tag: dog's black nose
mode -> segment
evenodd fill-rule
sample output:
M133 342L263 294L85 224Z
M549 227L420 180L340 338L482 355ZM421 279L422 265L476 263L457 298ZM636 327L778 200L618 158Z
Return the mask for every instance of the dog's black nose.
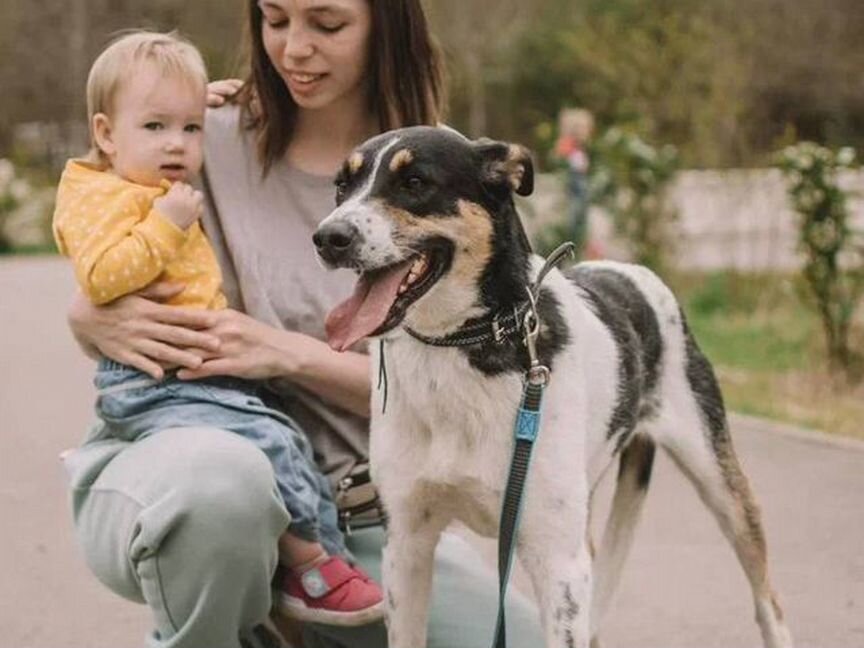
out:
M313 242L322 258L331 263L336 263L346 259L353 249L359 238L359 231L354 225L346 221L336 221L318 228L313 235Z

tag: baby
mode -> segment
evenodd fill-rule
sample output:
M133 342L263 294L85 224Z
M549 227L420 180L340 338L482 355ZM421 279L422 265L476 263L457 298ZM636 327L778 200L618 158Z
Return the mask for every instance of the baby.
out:
M160 280L185 286L169 303L208 310L225 308L228 302L221 290L221 272L213 251L200 226L204 197L189 184L201 169L207 74L201 55L191 44L173 34L137 32L118 37L95 61L88 77L87 95L91 148L88 158L69 160L59 183L53 227L59 250L72 260L80 288L94 304L105 304ZM258 446L272 463L278 489L293 520L279 541L280 559L286 569L278 604L283 613L299 620L338 625L362 625L383 616L382 591L367 575L341 558L347 553L326 479L314 467L308 442L293 420L262 402L255 383L228 376L181 382L172 371L161 383L133 368L102 357L96 375L98 425L89 440L109 439L134 442L165 429L189 425L217 427L235 432Z

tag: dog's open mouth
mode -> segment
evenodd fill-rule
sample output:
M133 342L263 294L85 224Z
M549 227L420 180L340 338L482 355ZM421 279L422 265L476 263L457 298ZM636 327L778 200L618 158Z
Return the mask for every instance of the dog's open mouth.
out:
M325 326L330 346L335 350L344 351L364 337L383 333L397 326L402 320L408 307L426 293L445 272L450 263L452 253L449 245L434 245L402 262L387 267L361 272L352 296L334 308L327 317Z

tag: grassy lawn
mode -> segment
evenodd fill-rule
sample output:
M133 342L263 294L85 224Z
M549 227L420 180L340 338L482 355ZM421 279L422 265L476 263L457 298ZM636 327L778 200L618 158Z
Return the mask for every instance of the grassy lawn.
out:
M829 372L824 357L824 344L818 319L803 301L804 288L787 277L759 275L723 274L682 276L669 280L682 301L692 329L702 349L715 365L729 410L762 416L842 435L864 438L864 382L853 385ZM864 329L858 328L853 348L864 349Z

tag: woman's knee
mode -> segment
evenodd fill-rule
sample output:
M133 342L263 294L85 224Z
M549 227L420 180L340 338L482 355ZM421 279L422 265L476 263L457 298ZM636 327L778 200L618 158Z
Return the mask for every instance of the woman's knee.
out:
M274 543L288 525L289 518L276 488L273 470L265 455L250 442L232 433L210 430L201 432L191 429L182 432L197 449L189 457L185 469L175 474L174 487L177 501L184 523L196 531L205 534L205 544L215 549L234 550L229 546L233 543L244 547ZM181 430L167 430L162 433L175 433ZM259 537L259 542L249 542L253 537Z
M81 495L82 504L76 523L87 560L96 575L112 589L128 598L139 599L138 582L134 575L135 565L149 557L158 556L189 566L183 571L188 575L198 563L214 577L218 571L242 570L247 566L259 573L275 566L275 542L287 526L289 517L276 491L273 472L265 456L250 442L232 433L212 428L178 428L163 431L133 444L111 461L94 484Z
M159 435L177 435L172 440L176 454L157 468L153 478L163 480L168 485L140 511L129 551L130 562L134 565L144 598L153 610L161 632L179 632L182 627L219 625L214 616L228 615L243 626L254 624L266 615L270 602L270 581L278 560L277 541L290 520L275 487L273 472L263 453L243 438L220 430L178 429L162 431Z

